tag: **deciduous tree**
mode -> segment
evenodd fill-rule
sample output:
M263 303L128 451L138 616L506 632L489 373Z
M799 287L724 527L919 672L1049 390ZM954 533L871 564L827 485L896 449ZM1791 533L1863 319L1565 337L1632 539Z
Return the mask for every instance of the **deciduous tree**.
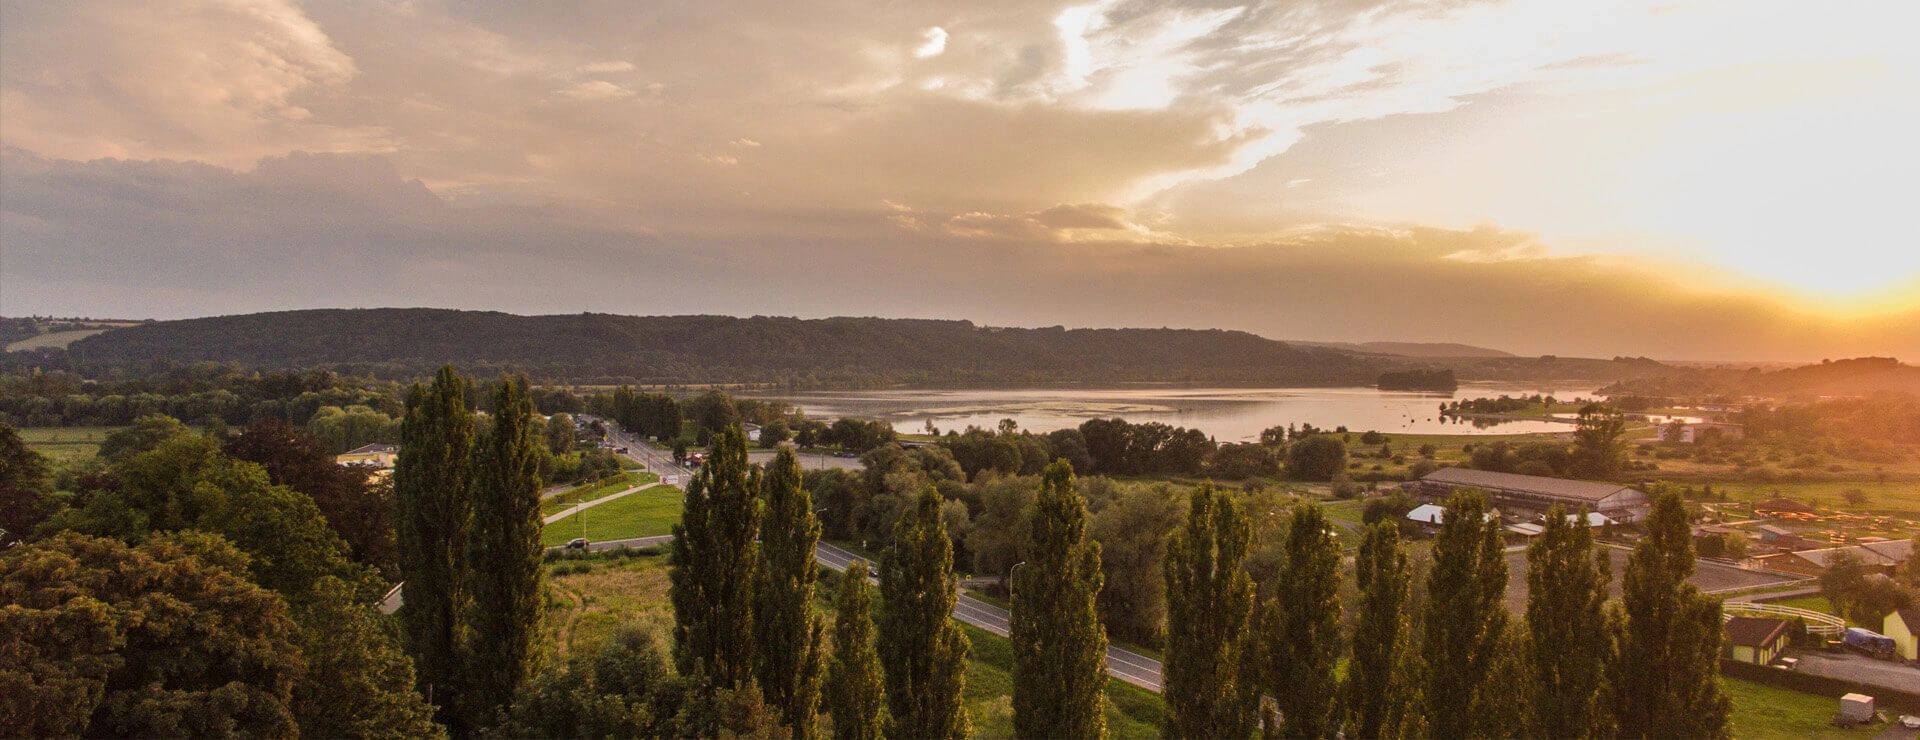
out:
M1358 609L1353 630L1352 652L1343 689L1348 718L1349 736L1364 738L1381 737L1389 715L1398 703L1393 695L1398 650L1404 645L1407 635L1407 623L1404 611L1410 583L1410 571L1406 552L1399 539L1398 526L1392 521L1378 521L1368 527L1357 554L1355 568L1359 597Z
M1163 692L1168 710L1169 734L1176 737L1207 738L1245 738L1253 728L1250 707L1240 700L1247 677L1240 674L1242 647L1252 609L1254 587L1243 567L1250 540L1250 524L1230 495L1203 484L1192 492L1184 523L1168 537L1163 564L1167 596L1167 647L1163 669Z
M1611 565L1605 550L1596 550L1585 512L1571 517L1557 505L1548 514L1544 532L1528 547L1528 601L1526 613L1530 650L1532 696L1529 705L1528 735L1559 738L1592 737L1609 734L1611 717L1602 703L1603 678L1614 648L1606 611Z
M885 674L886 696L890 714L884 733L891 738L964 738L971 734L969 718L962 704L969 640L949 618L958 597L952 571L953 548L940 519L941 497L930 487L913 500L897 525L894 541L882 557L880 580L883 603L878 646Z
M765 517L757 583L755 587L754 634L759 647L756 665L761 688L768 704L779 709L795 740L813 738L814 715L818 706L824 647L824 622L812 612L815 581L815 549L822 527L813 514L811 496L803 486L798 460L790 448L781 448L764 478Z
M544 432L527 394L525 378L502 378L493 394L494 424L481 445L474 487L473 524L470 534L471 590L473 602L466 696L470 721L476 726L483 725L510 701L529 676L543 603L539 459L544 445Z
M1436 737L1464 737L1476 734L1475 703L1487 681L1507 617L1503 603L1507 575L1498 521L1489 515L1486 494L1471 490L1455 493L1446 503L1440 534L1433 551L1434 565L1427 582L1424 650L1430 665L1424 694L1429 730Z
M826 707L832 718L834 735L837 740L876 740L880 737L884 692L880 663L874 644L874 625L872 619L871 588L867 582L869 570L865 561L855 560L843 574L836 601L837 613L833 641L834 651L825 686Z
M704 670L718 688L740 689L754 679L753 589L758 560L758 538L761 512L759 471L748 464L744 435L737 425L721 431L707 460L688 485L681 523L675 526L670 575L670 593L676 616L674 658L682 675Z
M1333 714L1339 691L1335 670L1341 651L1339 587L1340 583L1340 550L1321 507L1310 503L1295 507L1289 524L1286 553L1275 598L1263 608L1263 623L1260 629L1266 689L1278 706L1278 725L1265 728L1268 737L1311 738L1332 736L1335 725Z
M473 511L473 417L466 397L472 382L444 366L430 385L415 384L408 393L400 453L394 472L398 564L406 583L401 622L419 674L422 693L442 709L440 716L458 736L471 730L448 710L458 695L464 670L463 649L466 641L471 600L467 566L469 529Z
M1013 645L1013 723L1016 736L1038 738L1104 738L1106 733L1104 706L1106 635L1094 604L1104 581L1100 560L1100 546L1088 539L1085 501L1075 488L1071 466L1061 460L1047 467L1037 493L1024 566L1014 570L1010 638Z

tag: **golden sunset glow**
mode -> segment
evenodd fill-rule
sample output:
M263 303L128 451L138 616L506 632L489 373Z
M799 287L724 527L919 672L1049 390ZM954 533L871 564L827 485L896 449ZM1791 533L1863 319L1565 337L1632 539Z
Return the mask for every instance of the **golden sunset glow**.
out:
M563 11L537 3L79 0L65 3L5 2L1 29L0 312L175 317L310 306L432 305L517 311L931 316L1020 325L1224 327L1301 340L1451 338L1527 351L1802 360L1832 354L1920 354L1920 240L1909 220L1920 200L1920 5L1903 0L1811 4L1784 0L1225 3L577 3Z

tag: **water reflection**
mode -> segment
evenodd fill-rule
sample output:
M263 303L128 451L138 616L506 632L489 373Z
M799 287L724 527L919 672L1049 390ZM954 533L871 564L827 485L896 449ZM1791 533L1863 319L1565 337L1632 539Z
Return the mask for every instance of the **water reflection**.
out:
M1553 395L1565 398L1592 394L1586 386L1534 386L1467 384L1454 393L1380 391L1372 388L1203 388L1163 386L1114 389L901 390L803 393L773 397L799 405L811 418L863 417L890 421L899 432L922 433L929 423L943 432L973 425L992 429L1003 419L1012 418L1022 430L1041 432L1076 426L1091 418L1121 417L1135 423L1154 422L1200 429L1222 442L1254 441L1265 427L1307 424L1329 429L1344 426L1355 433L1369 430L1408 434L1508 434L1570 431L1565 421L1449 419L1439 414L1442 403L1479 397Z

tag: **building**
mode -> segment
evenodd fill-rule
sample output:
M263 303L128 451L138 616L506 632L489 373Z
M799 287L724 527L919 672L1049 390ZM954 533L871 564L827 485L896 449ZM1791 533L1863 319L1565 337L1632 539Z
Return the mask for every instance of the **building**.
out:
M393 467L399 451L398 446L387 444L375 443L360 447L335 457L336 463L342 465L355 465L371 467L378 469L389 469Z
M748 442L759 442L762 429L760 425L752 423L744 423L742 426L745 437Z
M1906 660L1920 660L1920 609L1907 608L1894 611L1884 618L1882 633L1895 641L1895 653Z
M1544 514L1557 504L1572 512L1583 508L1620 522L1635 522L1644 517L1650 507L1646 493L1633 488L1616 484L1504 473L1452 467L1440 469L1406 485L1417 495L1427 500L1440 500L1457 490L1474 489L1486 491L1497 508L1512 513Z
M1675 438L1675 428L1668 425L1659 426L1660 441L1692 444L1708 437L1718 436L1723 439L1740 439L1744 437L1744 427L1739 424L1716 422L1684 423L1677 428L1678 436Z
M1760 557L1763 567L1781 572L1812 577L1818 576L1828 568L1835 554L1844 551L1850 552L1856 556L1869 574L1891 575L1899 565L1913 555L1913 540L1889 540L1852 546L1807 550Z
M1769 618L1734 616L1725 623L1724 632L1728 645L1728 652L1722 656L1735 661L1757 665L1768 665L1785 648L1788 638L1789 623L1784 620Z
M1753 508L1756 515L1772 517L1781 514L1811 514L1815 512L1814 508L1805 504L1786 498L1776 498L1754 503Z

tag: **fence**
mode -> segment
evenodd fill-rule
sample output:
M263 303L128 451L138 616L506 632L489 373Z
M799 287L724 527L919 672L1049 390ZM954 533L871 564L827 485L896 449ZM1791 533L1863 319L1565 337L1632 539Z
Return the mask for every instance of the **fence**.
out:
M1796 618L1804 620L1809 634L1826 639L1839 639L1845 632L1846 622L1837 616L1812 610L1756 602L1731 601L1722 603L1723 614L1727 616L1755 616L1780 618L1790 621Z

